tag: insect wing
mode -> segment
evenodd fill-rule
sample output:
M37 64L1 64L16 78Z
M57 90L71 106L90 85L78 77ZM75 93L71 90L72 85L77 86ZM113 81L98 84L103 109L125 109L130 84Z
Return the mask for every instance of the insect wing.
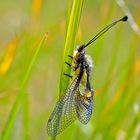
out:
M92 115L93 103L93 94L94 94L93 90L91 90L89 81L86 79L88 79L86 71L84 71L83 76L80 83L78 87L78 89L76 93L75 100L75 105L76 109L77 117L81 123L86 124L87 124L90 119L91 115ZM89 84L88 86L86 85Z
M47 126L47 131L48 135L53 137L54 136L55 136L61 132L66 128L73 122L75 121L77 117L76 112L75 105L74 100L75 102L75 95L76 95L75 93L77 89L78 85L78 82L76 77L72 82L67 91L59 100L56 105L53 112L52 113L48 121Z
M79 89L77 93L76 92L75 102L77 117L81 123L86 124L88 123L92 114L93 106L93 93L92 89L91 91L86 91L85 89L85 91L82 95ZM91 96L86 96L88 94Z

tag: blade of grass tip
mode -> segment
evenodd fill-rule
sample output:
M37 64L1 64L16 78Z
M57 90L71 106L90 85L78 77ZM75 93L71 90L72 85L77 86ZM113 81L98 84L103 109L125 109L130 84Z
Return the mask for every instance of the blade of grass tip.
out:
M9 138L11 130L12 130L12 127L14 123L16 116L17 113L19 109L19 107L23 97L24 97L24 95L29 79L31 74L32 68L36 60L40 50L45 40L48 36L48 33L46 33L42 40L41 40L37 49L35 52L35 53L32 59L26 72L25 73L20 89L15 102L11 110L10 114L8 118L8 120L3 131L2 136L2 140L7 140Z
M68 27L66 37L64 49L62 64L62 68L60 80L60 94L58 95L62 96L66 90L67 87L69 82L69 78L65 76L64 77L64 73L70 74L71 73L71 69L67 66L65 65L65 61L69 62L70 63L73 61L69 59L71 58L68 58L68 55L73 55L74 48L76 37L77 32L78 28L81 15L83 4L84 0L74 0L72 6L71 14L70 15Z

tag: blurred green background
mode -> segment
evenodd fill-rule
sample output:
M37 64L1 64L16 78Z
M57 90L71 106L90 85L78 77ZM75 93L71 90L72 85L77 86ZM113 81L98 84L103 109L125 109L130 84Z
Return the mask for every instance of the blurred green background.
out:
M0 138L4 130L9 116L9 115L17 96L19 93L21 83L29 64L40 41L43 37L45 32L49 32L49 35L40 51L32 70L30 79L26 91L26 97L21 103L20 109L16 115L16 119L13 126L8 139L13 140L20 140L24 139L35 140L47 140L51 139L46 132L46 127L47 121L59 97L59 86L65 37L65 28L67 5L67 1L63 0L15 0L11 1L7 0L1 1L0 8ZM84 2L79 29L78 31L76 44L81 44L86 42L101 29L115 20L126 15L130 16L129 22L120 24L115 27L92 45L87 48L87 53L94 59L94 70L92 76L92 84L95 91L93 115L89 123L84 126L77 121L66 129L64 132L57 136L57 140L94 140L92 139L99 140L139 140L140 138L140 32L139 28L140 24L140 0L89 0Z

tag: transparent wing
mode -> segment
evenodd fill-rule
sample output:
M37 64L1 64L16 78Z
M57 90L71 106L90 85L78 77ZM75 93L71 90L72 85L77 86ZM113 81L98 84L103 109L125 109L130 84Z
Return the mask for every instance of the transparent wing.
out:
M76 112L75 105L74 101L75 103L75 93L79 84L78 78L75 78L72 82L67 91L59 100L56 105L53 112L52 113L48 121L47 126L47 131L48 135L53 136L55 136L61 132L73 122L75 121L77 117Z
M86 124L88 123L91 117L93 108L93 91L86 91L86 89L84 93L80 93L80 92L78 89L76 95L75 99L76 101L75 100L76 106L75 104L76 108L77 117L81 123Z

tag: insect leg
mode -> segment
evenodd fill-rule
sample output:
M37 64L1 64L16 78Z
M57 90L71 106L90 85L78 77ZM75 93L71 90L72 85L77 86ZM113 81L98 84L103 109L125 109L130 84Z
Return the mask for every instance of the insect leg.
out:
M72 78L72 76L68 74L64 73L64 75L69 77Z
M70 67L71 67L71 63L70 65L69 63L65 61L66 64Z
M72 59L73 59L73 56L69 55L67 56Z

